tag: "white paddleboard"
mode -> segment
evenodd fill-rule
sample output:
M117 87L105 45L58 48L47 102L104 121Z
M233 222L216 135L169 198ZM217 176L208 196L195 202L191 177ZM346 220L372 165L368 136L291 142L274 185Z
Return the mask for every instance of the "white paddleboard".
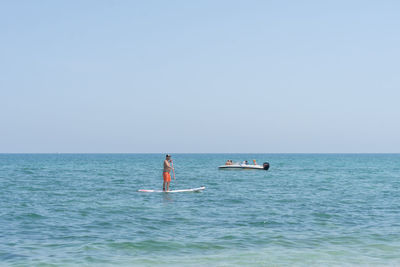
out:
M205 189L204 185L203 187L189 189L173 190L167 191L157 190L153 190L139 189L138 192L145 192L150 193L155 192L159 193L160 192L172 193L183 192L199 192Z

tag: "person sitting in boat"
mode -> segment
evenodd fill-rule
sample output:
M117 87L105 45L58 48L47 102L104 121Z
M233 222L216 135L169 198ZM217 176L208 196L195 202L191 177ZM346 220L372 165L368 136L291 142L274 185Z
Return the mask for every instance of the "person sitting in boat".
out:
M253 164L256 165L257 165L256 161L257 160L253 159Z
M225 164L226 165L231 165L229 160L227 160Z
M242 164L244 165L248 165L248 161L246 160L247 161L243 161Z

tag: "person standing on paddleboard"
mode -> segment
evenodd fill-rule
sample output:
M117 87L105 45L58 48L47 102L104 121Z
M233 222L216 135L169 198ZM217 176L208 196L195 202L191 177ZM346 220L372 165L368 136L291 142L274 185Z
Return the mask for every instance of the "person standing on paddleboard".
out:
M171 159L171 155L167 154L166 157L165 161L164 159L163 176L163 191L169 191L169 187L171 179L170 172L173 168L170 164L172 160Z

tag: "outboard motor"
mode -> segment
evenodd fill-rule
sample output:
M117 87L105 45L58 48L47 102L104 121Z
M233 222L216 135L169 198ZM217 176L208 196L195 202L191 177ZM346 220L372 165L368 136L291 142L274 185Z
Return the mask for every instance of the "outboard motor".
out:
M268 170L270 166L271 165L267 162L264 162L263 164L263 168L264 170Z

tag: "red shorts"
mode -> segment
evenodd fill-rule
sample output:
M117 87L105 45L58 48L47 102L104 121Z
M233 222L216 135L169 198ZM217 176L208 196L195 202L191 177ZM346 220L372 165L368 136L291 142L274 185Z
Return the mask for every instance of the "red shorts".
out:
M171 177L169 172L163 172L163 176L164 182L170 182L171 181Z

